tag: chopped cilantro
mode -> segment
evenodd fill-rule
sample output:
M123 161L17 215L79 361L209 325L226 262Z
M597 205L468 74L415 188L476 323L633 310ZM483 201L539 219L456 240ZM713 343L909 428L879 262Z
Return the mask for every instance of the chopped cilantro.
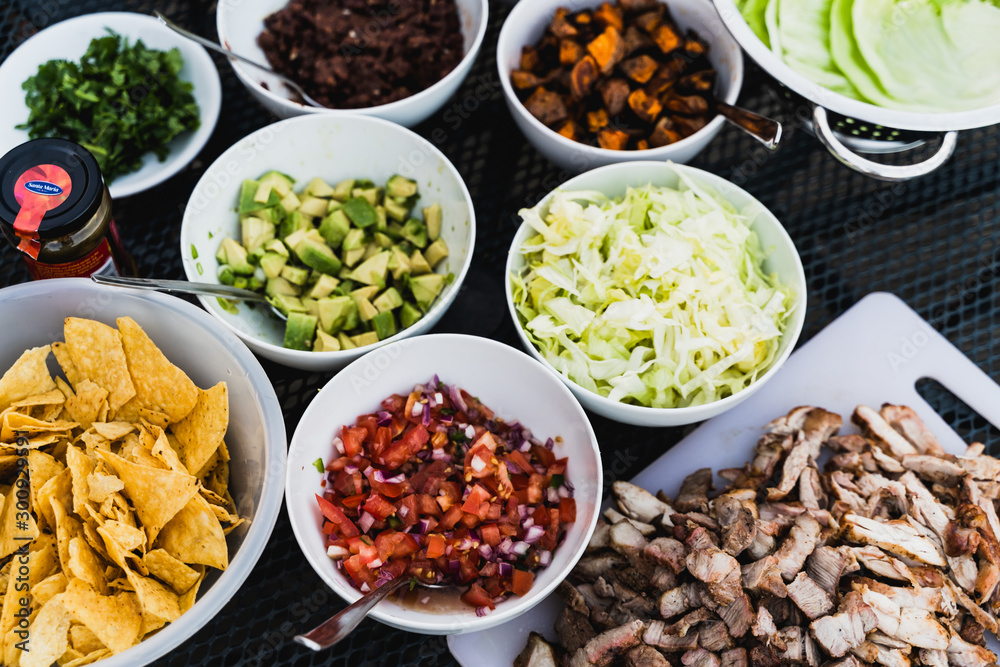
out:
M564 475L560 474L554 474L551 479L550 486L552 488L557 488L563 485L564 481Z

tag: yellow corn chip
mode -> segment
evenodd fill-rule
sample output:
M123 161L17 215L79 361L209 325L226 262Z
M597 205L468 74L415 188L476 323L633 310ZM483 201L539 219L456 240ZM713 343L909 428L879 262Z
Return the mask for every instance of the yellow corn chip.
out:
M160 428L154 425L150 425L150 431L157 436L151 450L152 455L158 459L167 467L173 471L188 474L188 470L181 462L177 453L170 444L164 431Z
M188 590L179 596L179 606L182 613L186 612L195 604L200 586L205 577L206 570L205 565L193 565L193 569L198 573L198 577Z
M120 317L117 321L130 373L142 408L152 409L167 415L171 423L184 418L194 407L198 399L197 388L187 375L179 368L170 362L136 322L128 317Z
M128 551L132 551L138 549L144 550L145 540L145 535L141 530L116 520L109 520L102 526L98 528L99 534L106 538L110 536L121 546Z
M136 430L136 424L120 421L113 421L104 423L98 422L93 424L93 430L106 439L113 442L123 438L130 433Z
M198 400L190 414L171 428L181 445L180 454L181 460L193 475L201 469L223 441L229 422L228 391L226 382L221 382L206 391L198 389Z
M68 347L64 342L54 342L51 346L51 351L62 369L64 374L71 385L77 385L81 379L78 371L74 363ZM55 379L58 382L60 378ZM70 394L66 394L67 398Z
M97 422L107 422L110 411L110 408L107 399L102 401L102 402L100 407L98 411Z
M86 519L89 515L86 508L90 506L88 478L95 468L95 463L93 459L77 447L72 446L67 448L66 455L67 468L71 470L72 478L73 511Z
M33 348L25 351L0 379L0 410L6 409L12 403L31 396L44 393L56 388L56 384L52 379L47 367L46 360L50 351L50 346Z
M152 578L142 576L128 568L124 568L129 582L133 587L138 598L143 618L149 618L154 621L160 620L170 622L175 620L181 615L177 595L168 589L164 585Z
M19 458L17 454L0 454L0 477L5 479L9 477L12 472L16 469L18 458Z
M38 494L42 487L53 477L62 472L65 466L47 453L36 450L30 450L27 455L30 485L31 485L32 507L37 509L40 505L38 498Z
M66 399L62 392L57 388L41 394L34 395L18 401L13 402L9 407L15 409L19 408L40 406L59 405L63 404Z
M109 657L114 654L108 649L101 649L76 659L60 664L59 667L82 667L96 662L107 657Z
M109 392L108 402L111 410L115 411L135 395L136 391L129 373L121 337L115 329L96 321L73 318L66 318L64 325L64 335L73 363L76 368L79 380L90 380Z
M80 435L79 440L84 443L87 452L91 454L99 449L106 451L111 451L111 442L99 434L91 428Z
M99 415L102 407L109 395L107 390L88 380L83 380L75 386L75 395L65 400L65 408L68 414L85 429L89 429L92 423L99 420Z
M72 537L69 543L69 565L67 572L70 578L83 580L92 588L102 593L107 593L106 583L104 577L104 567L98 554L86 540L79 537Z
M146 408L139 408L139 416L141 420L158 426L165 429L170 423L168 414Z
M102 644L115 653L123 651L132 646L136 641L141 623L140 609L134 593L118 593L113 596L105 596L100 594L81 580L73 579L69 584L62 598L62 603L76 619L94 633Z
M201 495L197 494L190 501L162 530L157 541L151 543L164 549L174 557L187 564L198 563L224 570L228 565L228 550L222 527L208 503Z
M89 628L81 624L71 625L69 632L69 638L71 646L82 655L86 655L105 648L103 643Z
M65 575L61 572L56 572L40 582L30 591L33 605L41 606L54 596L65 591L68 581Z
M247 519L243 518L239 518L239 519L230 524L223 529L224 535L228 536L234 530L245 523L247 523Z
M43 421L55 421L64 416L69 420L69 415L65 411L64 404L53 404L51 405L39 406L35 408L35 416Z
M114 493L124 489L124 484L118 477L100 472L95 471L88 476L89 499L94 502L101 503L109 496Z
M217 449L196 473L194 473L197 478L204 483L207 476L212 472L219 461L219 454ZM180 449L179 441L176 445L178 452ZM175 441L177 440L172 435L167 437L171 437Z
M0 510L0 528L0 558L4 558L13 553L16 549L38 537L39 533L35 520L30 512L24 512L17 509L18 494L23 492L25 499L30 498L30 484L27 476L23 472L18 477L13 487L3 500L3 504Z
M20 667L50 667L55 660L64 654L68 647L68 632L70 625L70 614L61 602L63 595L57 595L43 605L28 630L30 641L30 649L22 653L20 657Z
M17 412L6 412L2 420L2 430L0 430L0 440L10 443L14 443L18 436L31 437L37 434L67 433L77 426L77 422L65 421L46 422Z
M21 591L16 590L17 585L23 586L25 582L19 581L18 577L22 574L20 569L24 564L20 553L14 559L13 567L17 568L18 576L10 576L3 602L3 607L0 613L0 636L7 637L7 633L14 628L18 620L15 615L20 609L20 603ZM54 548L50 546L43 549L29 553L27 559L28 576L27 587L29 591L55 571L58 566Z
M57 542L57 550L62 571L69 572L70 562L70 541L74 538L83 539L83 524L74 516L69 513L67 506L51 498L50 503L50 509L54 515L54 520Z
M149 571L150 575L169 585L176 593L181 594L190 589L200 578L199 572L175 558L163 549L155 549L144 555L143 560Z
M97 529L98 534L100 535L111 560L124 570L128 569L133 566L140 571L144 577L148 572L140 557L128 550L122 545L118 543L117 539L103 526L99 526Z

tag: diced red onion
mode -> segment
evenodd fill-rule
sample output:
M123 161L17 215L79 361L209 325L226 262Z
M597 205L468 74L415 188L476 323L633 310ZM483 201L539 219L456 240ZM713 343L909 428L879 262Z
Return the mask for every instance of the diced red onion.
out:
M529 452L531 448L531 444L528 440L524 440L521 444L519 448L518 448L522 453Z
M427 406L431 408L436 407L438 404L434 397L436 395L432 393L427 393L425 397L426 397L427 401Z
M510 554L513 543L509 537L505 537L502 541L498 547L499 553L506 555Z
M411 410L411 417L417 417L421 416L425 406L419 402L415 402Z
M525 555L531 546L528 542L522 541L518 541L513 544L511 548L512 553L522 556ZM539 528L538 526L533 528ZM543 533L544 535L544 528Z
M395 578L390 574L385 573L381 573L377 579L375 584L376 588L380 587L385 584L391 581Z
M422 425L425 427L429 426L431 421L431 409L429 404L424 404L423 413L421 421Z
M553 449L555 444L554 440L550 437L546 441L544 445L547 449L551 450Z
M367 564L368 569L377 569L382 566L382 559L376 558Z
M440 423L444 425L449 425L453 424L454 420L453 415L447 414L449 415L442 414L439 418Z
M340 437L334 437L332 444L341 455L344 455L346 452L343 441Z
M430 596L425 596L419 599L419 600L421 604L425 604L426 605L430 600Z
M431 454L431 459L436 460L446 461L451 459L451 455L444 449L434 449Z
M508 472L514 474L519 474L522 472L519 466L509 460L506 464Z
M343 561L339 560L337 560L336 562L335 560L335 565L337 568L338 569L343 569Z
M570 490L565 487L565 484L557 488L557 493L560 498L568 498L572 496Z
M563 486L571 492L574 491L574 487L568 478L564 478Z
M454 549L453 545L448 544L450 545L446 545L445 550L445 555L447 556L451 556L452 552L453 554Z
M391 413L383 410L376 413L377 421L377 425L381 427L385 427L393 425L393 417Z
M479 548L479 552L482 557L487 560L491 559L493 555L493 549L487 544L482 544Z
M406 518L410 511L408 505L401 505L398 510L398 514L400 518Z
M441 383L438 375L434 374L431 381L431 386L435 388L439 387Z
M336 545L330 545L327 550L327 555L332 559L339 559L346 558L350 556L350 551L343 547Z
M485 617L491 613L491 609L486 606L476 607L476 615L479 617Z
M539 540L545 533L545 529L541 526L534 526L534 525L525 530L524 542L528 544L533 544ZM518 554L523 556L523 551Z
M547 550L539 552L539 564L544 567L550 565L552 557L552 552Z
M426 450L421 450L416 453L416 457L421 460L424 461L428 460L432 457L432 453Z
M511 576L513 572L514 568L510 563L506 562L499 562L499 573L501 577Z
M386 479L383 471L379 469L375 469L372 473L372 476L374 480L380 483L385 483Z
M444 400L443 394L439 391L434 394L434 398L437 404L443 404Z
M456 572L460 570L461 564L459 560L449 560L448 563L449 571Z
M348 473L349 474L353 474L359 471L359 467L352 465L349 464L344 467L344 472Z
M422 519L416 524L418 532L421 534L425 534L429 530L430 526L430 520L426 518Z
M528 515L528 507L523 504L518 504L518 512L521 519L525 519Z
M469 538L464 538L454 547L461 551L466 551L476 546L475 542Z
M466 412L470 419L474 421L478 420L479 416L479 411L474 408L469 408Z
M544 475L546 472L546 468L543 466L539 464L535 464L533 467L538 474Z
M522 524L522 528L526 530L530 528L534 525L533 517L529 517L523 521Z
M374 471L373 467L370 465L366 467L366 468L363 472L364 477L369 477Z
M557 490L550 487L546 489L547 499L549 503L559 503L559 495Z
M498 604L504 601L505 598L503 596L499 596L492 599L494 604Z
M460 411L467 414L468 408L461 394L461 390L457 386L451 385L445 385L454 407Z
M358 524L361 532L366 533L370 530L375 521L375 517L366 511L362 511Z
M362 593L366 593L370 592L371 588L369 586L367 582L363 582L361 586L360 585L360 590Z

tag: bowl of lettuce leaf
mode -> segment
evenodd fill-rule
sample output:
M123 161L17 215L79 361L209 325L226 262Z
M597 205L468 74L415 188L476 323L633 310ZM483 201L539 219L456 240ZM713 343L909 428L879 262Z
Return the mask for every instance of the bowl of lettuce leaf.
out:
M750 57L799 100L813 106L807 117L819 137L837 158L854 168L882 180L902 180L920 176L942 165L955 149L956 132L1000 123L1000 7L1000 3L985 0L713 0L725 24ZM848 151L848 146L864 152L886 152L911 146L900 137L929 139L941 132L946 133L936 154L919 165L891 166L877 164Z

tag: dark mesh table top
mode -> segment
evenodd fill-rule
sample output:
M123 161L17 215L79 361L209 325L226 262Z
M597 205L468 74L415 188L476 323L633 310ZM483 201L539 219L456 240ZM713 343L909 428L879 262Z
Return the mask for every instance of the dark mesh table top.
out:
M796 243L807 274L809 304L803 342L871 291L889 291L901 297L994 379L1000 380L1000 340L992 331L1000 321L1000 202L1000 127L962 132L955 157L941 170L921 180L894 185L869 180L839 165L764 88L763 74L749 66L740 104L786 120L786 134L780 149L772 155L737 130L727 127L693 164L730 179L756 196L778 216ZM515 332L504 304L502 276L506 253L518 223L517 212L568 178L524 141L505 107L495 67L495 43L509 6L493 3L489 31L475 67L458 95L417 131L434 141L463 175L476 204L478 223L475 260L458 299L436 330L484 335L517 346ZM456 665L443 638L408 634L368 620L349 639L328 653L315 654L291 641L293 635L316 624L344 605L309 568L295 541L283 509L265 553L241 590L213 621L156 666ZM178 240L183 209L194 184L208 165L233 142L276 119L254 102L223 59L215 57L224 84L221 120L206 148L189 167L154 190L115 203L115 219L142 275L183 279ZM154 6L179 23L205 36L215 37L214 1L3 0L0 4L0 61L35 31L72 16L109 9L150 13ZM606 480L631 477L686 434L687 429L649 429L626 426L590 415L603 451ZM289 437L311 397L331 376L291 370L262 360L282 405ZM996 448L1000 435L939 384L927 380L920 391L967 440L979 439ZM5 286L29 280L23 262L7 244L0 244L0 284Z

